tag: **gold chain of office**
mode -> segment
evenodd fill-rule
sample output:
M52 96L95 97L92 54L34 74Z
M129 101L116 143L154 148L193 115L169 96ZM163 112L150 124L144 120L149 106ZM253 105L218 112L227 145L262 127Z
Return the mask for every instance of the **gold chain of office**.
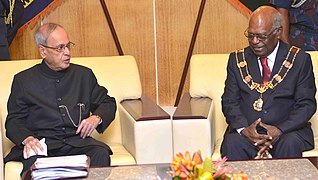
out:
M300 50L300 48L293 46L290 49L277 74L274 75L272 79L268 82L264 84L260 84L253 81L253 79L248 70L248 66L246 60L245 61L244 49L238 50L236 52L236 57L237 65L240 71L241 77L244 83L252 90L256 89L260 94L262 94L267 91L266 90L270 88L271 89L275 88L278 84L282 82L292 67L297 55Z

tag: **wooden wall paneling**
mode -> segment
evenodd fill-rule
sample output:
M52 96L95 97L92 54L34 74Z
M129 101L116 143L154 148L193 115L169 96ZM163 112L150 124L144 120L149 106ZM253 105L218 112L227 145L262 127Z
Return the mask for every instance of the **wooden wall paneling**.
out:
M188 8L180 8L180 1L170 1L168 2L158 1L156 7L157 11L160 11L157 14L157 35L159 80L159 101L160 105L173 105L175 100L183 69L195 22L201 0L190 0L186 1L182 1L183 5ZM204 53L228 53L237 49L247 46L247 41L243 34L244 31L248 24L248 18L242 14L228 2L221 3L217 0L210 0L206 2L200 27L193 54ZM188 91L189 87L188 76L183 91L184 92Z
M103 9L104 14L108 24L108 26L111 32L114 42L116 46L117 52L118 50L118 55L123 56L121 55L125 55L124 54L122 50L121 44L118 38L117 33L114 27L111 16L110 16L108 8L104 0L100 0L101 5Z
M160 1L156 1L156 7L157 15L156 19L157 27L157 40L158 62L158 75L159 83L158 81L159 91L159 104L164 106L169 105L173 105L175 100L178 88L181 78L183 68L189 47L197 15L201 0L166 1L162 1L158 0Z
M175 100L174 106L178 106L183 93L183 89L185 85L185 83L189 69L190 65L190 61L193 53L194 47L198 34L199 29L205 6L206 2L206 0L201 0L200 6L198 11L194 28L191 39L187 54L183 68L181 79L179 83L179 86Z
M217 0L211 0L207 2L204 13L204 15L202 18L201 26L199 31L194 53L229 53L237 49L243 48L249 44L246 38L243 34L248 25L248 17L239 11L228 2L221 3Z
M89 56L99 56L114 55L118 55L116 47L114 42L108 25L99 0L82 1L74 0L68 0L59 7L47 17L42 22L54 22L63 25L68 32L70 40L77 44L72 53L72 56L76 57Z
M129 54L135 56L140 71L142 86L144 93L149 96L152 100L156 100L156 64L158 69L158 88L159 104L165 106L174 104L184 65L191 39L201 0L173 0L169 1L161 0L119 0L113 1L109 0L105 0L120 42L123 48L124 54ZM84 56L107 56L118 55L118 53L106 20L99 0L80 1L78 0L67 0L44 18L42 22L54 22L63 25L67 30L71 40L77 44L71 55L75 57ZM248 23L248 17L244 15L231 4L227 1L209 0L206 4L193 54L202 53L228 53L237 49L248 45L243 33ZM39 25L39 22L34 29L27 28L22 35L16 37L10 47L10 51L12 59L29 59L40 58L33 40L33 34L35 30ZM184 87L184 91L188 91L188 76ZM154 14L153 3L155 3L156 16L154 21ZM154 37L154 32L156 32L157 44L155 44ZM154 31L154 23L156 23L156 31ZM155 48L157 51L157 57L155 57Z
M155 55L154 32L153 2L152 0L116 0L118 1L107 0L106 2L113 20L114 25L122 47L124 54L133 55L136 59L139 69L143 91L143 94L147 95L152 100L156 101L156 72Z

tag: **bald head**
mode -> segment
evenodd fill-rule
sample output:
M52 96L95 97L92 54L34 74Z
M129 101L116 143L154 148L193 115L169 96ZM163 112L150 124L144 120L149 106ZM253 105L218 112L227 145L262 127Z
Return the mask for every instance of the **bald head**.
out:
M48 23L43 25L37 29L34 35L35 42L38 47L40 44L45 45L47 45L47 40L51 33L58 28L65 29L62 26L54 23Z
M275 8L268 6L261 6L253 12L250 18L249 25L245 33L248 38L249 44L255 55L261 57L265 57L272 53L276 47L280 38L281 33L282 29L282 18L279 12Z
M280 28L282 25L282 18L280 13L274 8L270 6L261 6L253 12L250 18L249 25L250 26L264 26L272 28L270 29L272 30L278 28Z

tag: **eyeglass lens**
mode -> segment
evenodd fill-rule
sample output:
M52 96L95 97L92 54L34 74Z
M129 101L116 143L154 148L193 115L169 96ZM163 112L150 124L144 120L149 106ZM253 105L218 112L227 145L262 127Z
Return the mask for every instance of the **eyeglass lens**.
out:
M57 48L58 51L64 51L66 47L70 50L73 48L74 44L75 43L70 42L66 44L67 45L63 44L59 45Z
M249 40L253 40L255 36L258 40L264 41L268 39L268 37L276 31L276 29L274 29L274 30L270 32L270 33L266 35L267 34L254 34L247 31L249 30L245 30L244 34Z

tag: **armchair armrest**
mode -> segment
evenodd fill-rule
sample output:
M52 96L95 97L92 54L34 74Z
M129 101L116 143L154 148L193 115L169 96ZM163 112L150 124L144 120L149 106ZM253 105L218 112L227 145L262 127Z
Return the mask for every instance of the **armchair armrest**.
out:
M209 98L205 97L197 98L192 98L187 92L182 98L173 116L173 130L174 148L174 152L176 153L180 152L184 153L186 151L194 152L201 149L202 158L203 157L211 156L214 146L212 126L213 128L214 124L212 121L212 112L213 101Z
M156 104L146 96L142 96L140 99L128 100L122 101L121 104L130 114L136 121L159 120L166 119L170 119L170 115L164 111L161 107Z
M172 126L171 119L168 113L167 113L155 103L145 96L143 96L139 99L131 100L125 100L120 103L119 110L120 121L122 129L122 139L124 147L135 157L137 164L167 163L171 162L173 156L172 139Z
M192 98L189 93L185 93L182 98L173 116L173 120L184 119L207 119L209 114L211 103L212 105L212 100L209 98Z

